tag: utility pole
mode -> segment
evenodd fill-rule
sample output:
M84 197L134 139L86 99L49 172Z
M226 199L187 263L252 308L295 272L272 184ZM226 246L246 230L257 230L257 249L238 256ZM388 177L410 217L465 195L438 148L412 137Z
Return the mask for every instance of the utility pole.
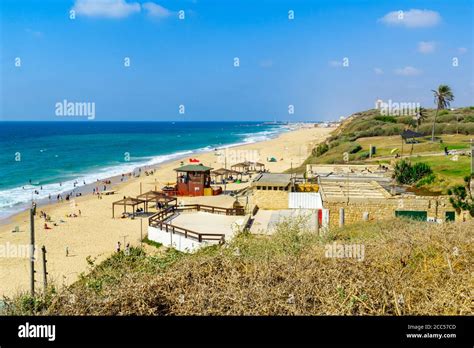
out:
M48 272L47 274L47 269L46 262L47 264L46 255L46 249L44 245L42 247L42 253L43 271L43 275L44 291L45 295L47 291L47 278Z
M36 209L36 207L34 203L33 204L30 210L30 254L31 252L30 259L30 293L33 298L35 294L35 274L34 264L35 258L35 244L34 217Z

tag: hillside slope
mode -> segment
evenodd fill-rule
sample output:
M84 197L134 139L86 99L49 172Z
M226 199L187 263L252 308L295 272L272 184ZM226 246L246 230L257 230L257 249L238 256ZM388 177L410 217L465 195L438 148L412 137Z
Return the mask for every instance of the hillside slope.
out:
M440 225L398 220L380 223L367 223L335 230L321 238L307 230L303 221L291 220L279 225L276 233L269 238L243 234L224 247L211 247L191 255L169 251L155 255L147 255L140 249L133 249L129 257L120 252L99 265L93 267L91 272L67 289L49 295L47 299L32 301L25 296L8 302L9 314L27 314L35 307L37 313L59 315L406 315L460 315L473 314L470 292L474 247L472 243L474 222ZM363 245L366 252L362 261L352 258L327 258L325 252L326 246L334 243Z

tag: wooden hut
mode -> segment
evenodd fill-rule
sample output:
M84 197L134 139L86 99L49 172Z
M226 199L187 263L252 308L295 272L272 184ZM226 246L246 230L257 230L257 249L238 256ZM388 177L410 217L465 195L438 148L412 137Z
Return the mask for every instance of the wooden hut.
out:
M211 175L210 173L213 168L207 167L201 164L194 165L185 165L181 167L174 169L177 173L177 184L176 188L178 196L203 196L206 189L211 189Z

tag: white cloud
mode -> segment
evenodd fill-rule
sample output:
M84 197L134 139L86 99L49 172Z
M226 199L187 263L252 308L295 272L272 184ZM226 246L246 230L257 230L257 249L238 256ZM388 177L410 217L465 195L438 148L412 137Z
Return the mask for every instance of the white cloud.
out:
M425 54L432 53L434 52L436 47L436 43L432 41L427 42L423 41L422 41L418 43L418 52Z
M376 68L378 67L374 68L374 73L378 75L381 75L385 72L380 68Z
M403 26L409 28L413 28L432 27L438 25L441 21L441 17L439 13L435 11L415 9L411 9L407 11L393 11L388 13L383 17L378 20L378 21L391 26Z
M407 67L397 69L395 70L395 74L403 76L415 76L420 75L422 71L411 66L405 66Z
M467 53L468 49L464 47L460 47L459 46L458 51L460 54L464 54Z
M329 63L330 66L333 67L340 67L342 66L342 62L341 61L331 60Z
M170 16L173 15L173 12L169 10L162 6L152 2L147 2L142 5L143 8L147 11L150 16L158 18L165 18Z
M92 17L120 18L126 17L132 14L140 12L141 10L140 4L136 2L128 3L124 0L76 0L76 1L72 9L80 16L80 15Z

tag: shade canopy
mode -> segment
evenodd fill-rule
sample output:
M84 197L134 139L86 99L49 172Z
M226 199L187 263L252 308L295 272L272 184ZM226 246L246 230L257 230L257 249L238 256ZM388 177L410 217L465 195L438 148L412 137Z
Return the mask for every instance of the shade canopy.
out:
M254 162L246 161L244 162L238 163L231 166L232 169L237 168L241 168L244 170L252 169L256 169L258 166L260 169L265 167L265 164L258 162Z
M124 212L126 212L126 208L127 206L131 206L132 208L132 212L135 212L135 207L138 205L143 204L144 208L145 208L146 201L144 200L139 199L130 197L125 197L125 198L118 201L112 203L112 208L113 212L112 213L112 217L114 217L115 206L117 205L125 207L124 208Z
M213 168L205 166L201 164L196 164L198 165L186 165L173 169L177 172L207 172L213 169Z
M219 168L221 169L214 170L210 173L213 175L219 176L222 175L237 175L241 174L241 172L234 170L227 169L223 168Z
M403 139L408 139L424 137L424 135L420 133L412 131L413 130L405 130L400 134Z

